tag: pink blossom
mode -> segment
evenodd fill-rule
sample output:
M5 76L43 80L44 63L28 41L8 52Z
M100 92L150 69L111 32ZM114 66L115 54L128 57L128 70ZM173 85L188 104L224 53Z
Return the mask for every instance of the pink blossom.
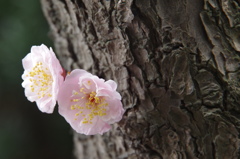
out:
M24 57L22 61L24 72L22 76L23 81L22 85L25 89L25 95L29 101L34 102L35 100L40 111L48 113L52 113L56 104L56 100L60 85L64 82L63 81L64 77L62 75L64 72L59 62L51 48L50 47L50 51L46 46L42 44L41 46L32 46L31 51L31 52Z
M75 130L79 133L87 135L102 134L108 131L112 127L108 124L112 124L121 120L123 115L124 111L121 101L121 95L116 91L117 85L114 81L111 80L105 81L85 71L80 69L76 69L71 72L66 78L59 92L58 99L59 108L59 112L66 120L72 127Z

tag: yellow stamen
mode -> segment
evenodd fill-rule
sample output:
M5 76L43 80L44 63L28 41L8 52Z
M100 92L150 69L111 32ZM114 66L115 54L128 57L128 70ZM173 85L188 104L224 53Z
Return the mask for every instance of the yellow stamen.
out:
M96 96L98 94L95 92L88 93L83 90L86 88L81 88L80 90L84 95L85 96L74 99L70 100L73 102L77 102L77 103L81 101L82 99L86 100L84 106L75 105L71 105L71 109L74 110L79 110L76 114L75 112L75 117L79 116L80 114L83 118L82 123L87 124L92 124L92 120L96 117L98 116L99 117L107 115L106 110L107 112L108 103L105 102L105 98L104 97ZM87 110L88 113L86 114L83 113ZM77 92L72 93L78 95ZM73 119L76 120L76 119L77 118Z
M26 77L30 77L29 80L32 84L30 87L31 91L34 92L36 91L38 95L38 98L42 98L46 96L47 95L48 97L52 97L52 94L47 92L51 91L48 89L50 88L53 82L52 76L48 68L43 66L42 62L37 62L35 66L32 69L26 76Z
M88 85L91 85L91 81L88 81Z

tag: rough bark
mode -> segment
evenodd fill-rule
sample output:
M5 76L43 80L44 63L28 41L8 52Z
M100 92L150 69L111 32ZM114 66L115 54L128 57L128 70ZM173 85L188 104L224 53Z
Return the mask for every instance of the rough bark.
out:
M77 68L85 69L103 78L115 80L118 84L118 90L122 96L122 101L126 112L121 122L114 125L111 131L103 135L86 136L74 132L75 155L77 159L108 159L112 158L145 159L179 159L183 158L193 159L197 158L204 159L231 159L239 157L240 108L240 87L239 83L240 41L240 0L235 0L41 0L44 13L49 24L56 51L65 69L70 70Z

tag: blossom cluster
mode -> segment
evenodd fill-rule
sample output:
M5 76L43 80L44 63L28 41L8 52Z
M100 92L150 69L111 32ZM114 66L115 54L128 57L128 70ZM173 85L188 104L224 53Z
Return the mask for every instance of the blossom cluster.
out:
M118 85L112 80L106 81L82 69L76 69L67 74L65 72L52 49L48 49L43 43L41 46L32 46L31 52L24 57L22 61L24 72L22 76L23 81L22 85L25 89L25 95L29 101L36 103L40 111L47 113L53 113L56 103L58 103L59 115L60 113L76 132L87 135L102 134L110 130L111 126L109 125L121 121L124 111L121 101L121 95L116 90Z

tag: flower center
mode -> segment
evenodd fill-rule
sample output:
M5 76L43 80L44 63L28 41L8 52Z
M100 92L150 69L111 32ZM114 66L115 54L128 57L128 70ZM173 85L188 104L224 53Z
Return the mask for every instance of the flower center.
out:
M79 110L75 115L76 117L80 115L83 117L82 123L87 124L87 123L92 124L92 121L94 117L99 116L97 117L105 116L106 114L107 109L109 103L105 102L105 98L103 97L96 96L96 92L85 93L84 88L81 88L80 91L81 92L73 91L73 96L77 96L81 98L75 98L71 100L71 102L75 102L76 104L71 105L71 109L73 110L77 109ZM83 105L78 105L79 102L83 103ZM85 100L84 101L84 102L81 101ZM74 119L77 120L77 118Z
M26 76L31 78L29 79L32 84L30 86L32 92L37 92L38 98L42 98L46 96L46 95L50 97L52 96L52 94L47 92L49 92L50 85L51 86L53 81L52 76L48 68L43 66L42 62L38 62Z

